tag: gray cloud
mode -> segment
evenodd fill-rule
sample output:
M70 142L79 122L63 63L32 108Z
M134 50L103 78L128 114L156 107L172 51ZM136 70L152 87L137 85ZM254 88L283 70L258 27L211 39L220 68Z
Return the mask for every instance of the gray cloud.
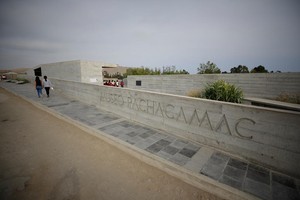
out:
M224 71L240 64L247 65L250 69L261 64L270 70L293 71L299 71L300 51L299 3L295 0L282 1L278 0L253 1L239 0L199 0L180 1L176 0L156 1L130 0L94 1L64 0L59 2L53 1L40 1L30 0L20 1L0 1L0 50L0 68L15 67L31 67L43 63L77 59L94 60L100 60L127 66L137 66L162 67L170 64L194 73L199 64L210 60L214 62Z

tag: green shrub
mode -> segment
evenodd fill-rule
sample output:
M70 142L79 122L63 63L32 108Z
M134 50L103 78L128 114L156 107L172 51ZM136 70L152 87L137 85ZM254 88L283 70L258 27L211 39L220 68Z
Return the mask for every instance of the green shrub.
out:
M204 98L215 100L222 101L237 103L241 103L243 97L243 93L241 89L233 85L228 83L223 80L219 80L211 84L208 84L204 90L203 95Z

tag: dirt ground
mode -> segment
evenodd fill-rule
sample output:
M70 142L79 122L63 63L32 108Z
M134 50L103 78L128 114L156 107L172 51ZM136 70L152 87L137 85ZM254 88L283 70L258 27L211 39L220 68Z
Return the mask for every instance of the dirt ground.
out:
M45 200L91 200L96 199L106 200L162 199L211 199L215 200L219 198L192 186L157 169L144 163L97 138L68 123L58 119L0 88L0 199Z

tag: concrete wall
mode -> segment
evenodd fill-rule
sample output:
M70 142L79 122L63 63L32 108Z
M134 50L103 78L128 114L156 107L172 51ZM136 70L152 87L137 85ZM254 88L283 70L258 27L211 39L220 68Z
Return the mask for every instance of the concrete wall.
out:
M80 61L81 71L81 82L91 83L102 84L103 84L102 67L102 66L106 64L98 62L83 61Z
M217 80L224 80L239 87L243 90L245 97L254 97L271 99L275 99L279 95L282 93L300 94L300 73L248 73L246 74L219 74L185 75L181 75L141 76L128 76L128 88L152 91L174 94L182 95L186 95L188 91L196 89L201 90L205 87L207 83L211 83ZM141 86L136 86L136 80L141 80L142 84Z
M66 80L75 81L81 82L81 71L80 60L75 60L77 61L70 61L53 63L45 64L38 65L36 68L41 67L42 75L42 76L46 76L45 75L49 77L49 79L53 79L53 78Z
M103 84L102 70L102 66L105 66L116 67L116 65L102 62L84 61L80 60L77 60L73 61L69 61L53 63L37 65L34 69L35 69L40 67L42 72L42 76L46 75L51 79L59 79L73 81L89 83L98 84Z
M177 135L236 155L297 177L300 177L300 161L300 120L300 112L284 111L259 107L207 100L174 95L143 91L131 89L109 87L69 81L57 80L53 79L56 89L71 97L83 102L94 105L100 108L114 113L124 117Z
M33 69L29 69L25 72L26 73L22 75L22 78L24 78L30 81L30 82L34 82L35 78L34 69L32 68Z

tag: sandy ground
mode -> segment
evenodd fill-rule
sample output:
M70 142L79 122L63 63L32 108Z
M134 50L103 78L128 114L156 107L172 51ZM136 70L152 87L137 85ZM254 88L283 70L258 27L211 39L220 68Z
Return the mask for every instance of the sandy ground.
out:
M77 200L81 199L86 200L100 199L102 200L127 199L133 200L150 199L220 199L188 184L161 171L144 163L97 138L84 132L80 129L57 118L33 106L29 103L11 94L0 88L0 199L44 200Z

